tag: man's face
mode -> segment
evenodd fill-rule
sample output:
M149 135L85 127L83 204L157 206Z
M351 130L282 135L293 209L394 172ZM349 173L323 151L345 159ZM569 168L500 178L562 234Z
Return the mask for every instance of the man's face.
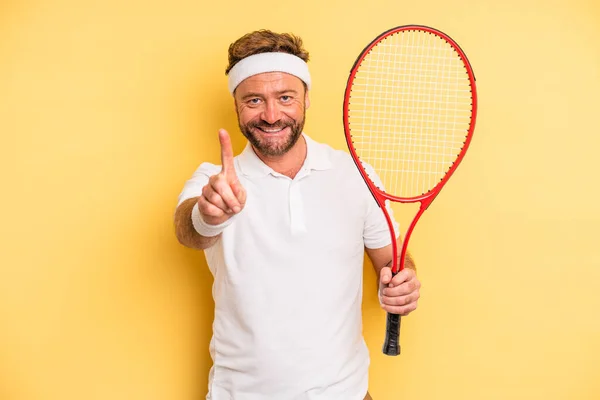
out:
M308 95L302 81L298 78L290 74L279 72L270 72L251 76L239 84L234 94L240 130L260 154L271 157L283 155L293 147L302 133L305 117L305 110L309 105Z

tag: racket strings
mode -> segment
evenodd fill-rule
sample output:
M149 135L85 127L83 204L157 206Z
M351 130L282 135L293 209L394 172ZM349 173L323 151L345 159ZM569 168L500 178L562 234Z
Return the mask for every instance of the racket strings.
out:
M384 190L389 194L400 197L415 197L429 192L440 182L456 160L463 147L471 124L472 94L469 77L463 61L453 47L441 37L424 31L413 30L399 32L388 36L370 50L360 64L353 79L348 110L348 123L354 148L360 160L370 165L380 178Z

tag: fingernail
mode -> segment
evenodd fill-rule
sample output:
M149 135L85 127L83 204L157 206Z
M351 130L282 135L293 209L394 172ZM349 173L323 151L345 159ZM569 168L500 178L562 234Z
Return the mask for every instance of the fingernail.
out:
M239 213L241 210L242 209L238 206L234 206L233 210L235 213Z

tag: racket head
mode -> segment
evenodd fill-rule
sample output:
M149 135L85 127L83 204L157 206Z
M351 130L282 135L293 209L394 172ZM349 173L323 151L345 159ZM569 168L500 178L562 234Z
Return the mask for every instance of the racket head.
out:
M343 109L344 129L349 150L362 175L380 204L385 199L401 202L415 202L434 198L457 168L469 147L474 130L477 111L477 99L475 75L465 54L457 43L446 34L433 28L419 25L406 25L391 29L378 36L364 49L353 65L346 87ZM380 178L374 180L369 173L372 169Z

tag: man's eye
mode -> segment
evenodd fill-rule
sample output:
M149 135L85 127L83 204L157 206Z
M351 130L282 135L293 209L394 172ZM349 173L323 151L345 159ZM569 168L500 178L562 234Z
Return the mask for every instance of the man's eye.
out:
M286 102L290 101L291 100L291 96L285 95L283 96L281 96L281 101Z
M253 98L249 100L249 103L255 105L260 104L261 100L258 98Z

